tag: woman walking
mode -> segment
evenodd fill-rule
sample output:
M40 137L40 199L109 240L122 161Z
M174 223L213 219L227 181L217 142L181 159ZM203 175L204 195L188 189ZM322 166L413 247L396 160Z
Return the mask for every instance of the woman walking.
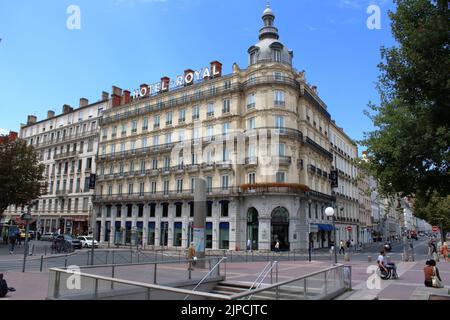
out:
M444 242L441 248L441 253L446 262L450 261L449 260L449 250L447 242Z

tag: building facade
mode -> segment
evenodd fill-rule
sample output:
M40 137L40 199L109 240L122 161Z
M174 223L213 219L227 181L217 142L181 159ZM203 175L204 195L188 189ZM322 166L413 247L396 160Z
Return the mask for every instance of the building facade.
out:
M359 205L358 201L359 195L357 180L358 176L358 171L354 162L358 156L356 143L345 134L344 130L336 125L335 121L329 122L330 140L330 146L333 157L332 169L338 171L338 187L333 189L333 194L336 198L336 236L338 241L352 239L356 242L361 242L359 226Z
M48 184L47 193L41 197L31 212L34 218L31 228L42 233L53 232L67 233L75 235L88 234L89 216L92 216L92 198L93 190L89 190L89 179L91 174L96 171L95 158L98 148L98 120L102 113L109 108L110 103L108 93L103 92L101 101L91 104L85 98L80 99L79 108L75 109L67 105L63 106L62 114L56 115L54 111L48 111L46 119L38 121L36 116L28 116L27 123L21 126L19 138L24 139L30 145L34 146L40 155L40 159L45 166L45 178ZM12 220L20 223L20 216L23 208L11 206L5 211L6 220Z
M191 230L194 212L193 192L196 177L207 181L207 197L206 248L242 250L250 239L255 250L272 250L277 240L282 250L306 249L310 245L314 247L327 247L331 236L331 222L324 214L325 208L333 203L329 178L333 158L329 143L330 114L317 94L317 90L306 83L304 72L299 73L292 66L293 53L280 42L272 10L268 7L263 14L264 25L259 32L259 42L248 49L249 67L241 70L235 63L231 75L222 75L220 62L212 62L210 68L197 71L186 70L183 76L177 78L177 88L169 89L170 79L164 76L156 86L143 85L133 93L113 87L112 108L105 112L101 122L101 131L98 160L98 176L95 201L99 241L113 243L141 243L147 246L186 247L192 237ZM192 80L200 75L200 81Z

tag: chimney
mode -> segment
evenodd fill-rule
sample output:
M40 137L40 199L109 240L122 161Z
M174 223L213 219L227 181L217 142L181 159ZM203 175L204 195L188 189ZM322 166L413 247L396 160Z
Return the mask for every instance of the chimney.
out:
M89 105L89 100L85 98L80 98L79 102L79 106L80 108Z
M145 83L140 85L140 97L143 98L144 98L150 95L149 89L147 83L146 85Z
M112 93L111 97L112 101L112 108L117 107L121 105L121 103L122 89L115 86L113 86L112 89Z
M37 117L33 115L28 115L27 120L27 125L30 125L36 123L37 119Z
M122 101L122 105L127 104L129 104L131 100L131 98L130 91L126 90L123 91Z
M62 113L65 114L69 113L73 111L73 109L70 105L64 104L63 106Z
M47 119L53 118L55 116L55 112L51 110L50 109L47 113Z
M188 69L184 71L184 86L188 86L193 84L194 82L194 71L192 69Z
M102 96L101 100L104 101L110 100L109 99L109 93L104 91L102 92Z
M210 63L211 71L211 78L215 78L223 76L222 75L222 64L218 61L214 61Z
M112 86L112 95L116 95L121 96L122 94L122 89L118 87L114 86Z
M170 82L170 78L166 76L161 78L161 93L169 91Z

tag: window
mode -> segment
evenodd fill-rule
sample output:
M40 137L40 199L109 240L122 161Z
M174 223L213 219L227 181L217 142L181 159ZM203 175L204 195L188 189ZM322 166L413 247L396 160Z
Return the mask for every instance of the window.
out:
M256 144L254 143L250 144L249 143L248 152L248 156L249 158L253 158L256 157Z
M108 196L112 196L112 195L113 191L112 193L113 189L112 185L109 185L108 188Z
M147 146L147 138L142 138L141 142L141 146L142 148L146 148Z
M148 118L144 118L143 120L143 124L142 129L143 131L147 131L148 129Z
M89 199L87 198L83 198L83 211L87 211L88 209L88 203Z
M224 217L228 217L229 215L229 201L222 201L220 202L221 206L221 216Z
M102 145L102 155L106 155L106 145Z
M223 99L223 104L222 113L229 113L230 111L230 101L229 99L225 99L224 101Z
M250 94L249 96L248 94L247 101L247 107L248 109L252 109L255 108L255 94Z
M248 176L248 183L251 184L255 184L256 182L256 173L249 173Z
M176 217L181 217L182 215L182 203L177 203L175 204L176 212Z
M179 111L179 123L184 123L186 118L186 109L183 109Z
M192 129L192 139L196 140L199 139L199 128L196 128Z
M158 115L159 116L155 116L154 119L154 129L156 129L160 127L160 116Z
M207 207L206 216L208 217L212 217L212 209L213 201L207 201Z
M164 167L165 171L168 171L170 167L170 157L165 157L164 162Z
M199 106L194 106L193 108L192 115L192 119L195 120L199 119L199 113L200 111Z
M132 122L132 127L131 131L132 133L136 133L137 131L137 122L138 121L134 120Z
M276 49L274 50L273 51L273 61L277 62L281 62L281 51L277 49Z
M274 91L274 102L275 106L284 106L285 104L285 95L284 91L283 91L278 90Z
M285 156L285 145L284 143L280 143L279 145L278 143L278 156Z
M214 127L212 126L208 126L206 131L206 135L208 140L212 140L211 139L213 135L213 133Z
M157 187L156 181L152 181L151 183L151 187L150 189L152 194L155 194L156 192L156 185Z
M110 153L113 154L115 153L115 144L111 144L110 147Z
M274 79L277 81L282 81L283 79L283 73L281 72L274 72Z
M212 178L213 177L209 176L206 178L207 186L207 192L212 192Z
M139 196L144 196L144 194L145 186L143 182L140 183Z
M209 150L208 150L206 154L206 163L212 163L213 153L213 151Z
M141 174L145 174L145 160L141 160L140 171Z
M276 182L279 183L284 183L285 181L285 172L277 172L276 175Z
M166 125L172 125L172 120L173 114L172 112L168 112L166 115Z
M128 186L128 195L132 195L133 194L133 190L134 186L131 182Z
M229 176L221 176L221 186L222 190L227 190L229 186Z
M153 137L153 146L158 146L159 144L159 137L160 136L156 135L154 136Z
M257 62L257 57L256 52L252 52L250 55L250 65L256 64Z
M231 82L230 80L226 80L224 83L224 89L227 90L231 88Z
M283 116L276 116L275 123L275 127L278 128L283 128L285 127L285 123L284 118Z
M172 135L171 133L167 133L166 135L165 133L165 144L168 144L172 142L172 138L171 140Z
M190 192L193 193L194 193L195 185L195 178L191 178L190 181Z
M179 142L183 142L185 139L185 131L184 129L180 129L178 132L178 140Z
M121 136L125 136L127 133L127 126L126 124L122 124L121 127Z
M229 122L225 122L224 124L223 122L222 129L222 134L226 135L227 134L229 133L230 129L230 124Z
M102 131L102 140L106 140L107 138L108 133L108 129L106 128L105 127Z
M168 180L164 180L163 187L163 189L164 195L168 195L169 193L169 182Z
M135 168L134 161L131 161L129 164L129 170L130 172L134 172Z
M122 196L123 192L123 186L124 185L120 184L118 186L118 195L121 196Z
M154 170L158 169L158 160L155 158L153 158L152 161L152 170Z
M183 189L183 181L182 179L178 179L176 183L177 183L176 186L176 192L178 193L182 193Z
M212 103L208 103L207 108L207 116L209 117L214 116L214 104Z
M252 130L256 128L256 119L257 118L253 117L247 120L247 130Z

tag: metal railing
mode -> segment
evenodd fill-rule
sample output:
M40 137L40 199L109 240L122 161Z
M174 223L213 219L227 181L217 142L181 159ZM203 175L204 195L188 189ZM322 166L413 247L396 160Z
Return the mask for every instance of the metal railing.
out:
M270 271L271 279L271 284L273 284L273 270L275 266L276 270L276 284L278 281L278 261L273 261L272 263L268 263L264 269L252 285L248 291L250 292L259 288L265 280L269 273ZM247 297L249 301L253 296L254 295L251 295ZM255 283L257 285L254 287Z
M192 291L196 291L199 286L209 277L216 268L219 268L220 264L227 259L226 257L222 257L210 270L198 283L192 290ZM190 296L191 295L187 295L184 299L185 300L187 300ZM220 274L220 270L218 269L219 274Z

